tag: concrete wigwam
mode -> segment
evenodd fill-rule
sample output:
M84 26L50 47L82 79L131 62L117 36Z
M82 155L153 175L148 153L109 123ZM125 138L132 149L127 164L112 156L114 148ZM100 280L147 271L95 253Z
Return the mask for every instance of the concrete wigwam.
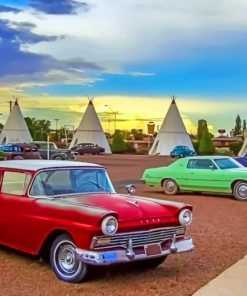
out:
M184 145L189 147L189 148L194 150L191 140L187 132L181 117L175 101L175 97L172 97L172 101L159 131L156 137L150 150L149 151L149 155L170 155L171 150L178 145Z
M105 153L110 154L111 154L111 150L109 144L98 117L93 104L93 98L89 96L89 102L85 112L81 121L74 135L69 147L70 148L80 143L93 143L105 148Z
M19 106L17 99L16 99L12 108L11 109L9 116L0 135L0 145L1 145L9 143L29 143L33 141L30 133Z

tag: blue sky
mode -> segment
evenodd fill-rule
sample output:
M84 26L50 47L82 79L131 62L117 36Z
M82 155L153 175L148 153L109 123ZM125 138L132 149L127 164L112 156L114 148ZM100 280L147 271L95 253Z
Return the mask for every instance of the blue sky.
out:
M119 112L118 122L128 122L128 113L138 121L157 119L157 126L164 116L169 105L171 93L178 96L177 103L183 118L188 120L190 126L195 125L198 119L204 117L215 130L223 127L232 129L237 113L245 120L247 107L246 95L247 91L247 38L247 1L211 0L180 0L176 1L166 0L127 0L123 1L109 0L42 0L8 1L2 0L0 6L0 102L4 120L7 115L6 100L10 100L13 96L19 96L24 115L42 116L44 108L49 108L48 119L61 117L74 124L78 124L87 103L87 95L95 96L95 103L103 121L107 121L105 114L105 103ZM142 109L142 102L147 100L151 103L148 112ZM131 101L132 105L129 111L124 107ZM133 113L133 107L141 113ZM156 103L160 108L153 107ZM73 102L72 107L68 103Z

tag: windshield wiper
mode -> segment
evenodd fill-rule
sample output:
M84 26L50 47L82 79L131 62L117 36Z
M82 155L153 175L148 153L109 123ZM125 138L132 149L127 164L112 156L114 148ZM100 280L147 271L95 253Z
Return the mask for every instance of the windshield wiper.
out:
M110 193L111 192L105 189L107 188L105 188L96 182L95 182L91 180L87 179L85 180L94 185L95 185L104 192Z

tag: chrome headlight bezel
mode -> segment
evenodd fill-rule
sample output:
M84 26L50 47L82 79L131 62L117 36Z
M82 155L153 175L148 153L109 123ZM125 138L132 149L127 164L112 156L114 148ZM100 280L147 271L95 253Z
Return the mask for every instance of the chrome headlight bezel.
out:
M103 233L103 234L107 235L111 235L115 234L118 228L118 223L117 219L113 216L108 216L104 218L101 224L101 229Z
M189 225L192 221L192 214L191 210L187 209L183 209L179 214L179 223L182 225Z

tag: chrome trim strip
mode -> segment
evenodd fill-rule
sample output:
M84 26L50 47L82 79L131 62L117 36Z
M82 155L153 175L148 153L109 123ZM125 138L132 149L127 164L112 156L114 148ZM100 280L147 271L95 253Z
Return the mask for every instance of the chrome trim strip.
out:
M132 248L132 243L133 242L129 241L125 248L121 250L103 251L92 251L76 248L75 252L78 260L84 263L91 265L109 265L119 263L126 263L141 260L154 258L164 256L171 254L184 252L191 251L195 248L193 241L191 237L184 237L184 239L177 242L175 237L173 237L173 242L169 249L161 250L161 254L149 256L145 253L140 254L136 254ZM148 245L142 245L146 249Z

